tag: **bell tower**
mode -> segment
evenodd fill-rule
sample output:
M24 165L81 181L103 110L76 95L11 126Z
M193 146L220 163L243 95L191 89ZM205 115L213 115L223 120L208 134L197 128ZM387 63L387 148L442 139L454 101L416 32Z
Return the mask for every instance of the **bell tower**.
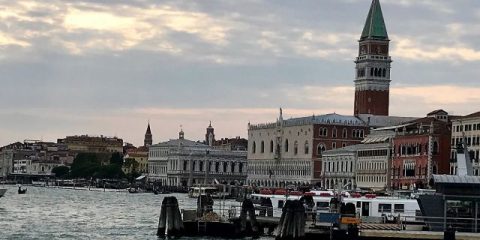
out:
M391 59L389 55L389 40L381 8L379 0L373 0L359 42L359 49L358 56L355 61L356 65L355 92L354 115L362 114L383 115L388 116L389 112L389 95Z
M151 146L153 142L152 135L149 122L148 123L148 124L144 138L144 146L146 147Z

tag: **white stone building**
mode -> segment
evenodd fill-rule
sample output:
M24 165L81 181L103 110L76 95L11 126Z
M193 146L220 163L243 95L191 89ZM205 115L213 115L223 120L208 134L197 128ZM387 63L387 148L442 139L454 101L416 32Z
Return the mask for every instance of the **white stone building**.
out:
M214 183L215 182L229 184L245 184L247 175L247 158L245 151L231 151L215 149L205 144L188 140L184 138L184 134L182 130L179 135L179 139L175 139L150 146L148 160L149 176L149 181L158 182L165 186L191 186L194 184Z
M463 142L463 135L465 138L472 162L473 172L474 175L480 175L480 166L479 162L480 158L480 112L476 112L466 116L457 118L452 120L451 148L451 153L450 174L456 174L456 148L457 144Z
M395 131L381 130L373 130L360 144L349 146L343 148L327 151L323 155L322 175L325 188L335 188L342 187L345 189L353 189L372 190L377 191L386 189L390 182L389 173L392 157L392 140L395 135Z
M353 146L342 147L344 148L335 149L324 152L322 160L322 168L323 184L324 188L329 189L345 189L347 190L354 189L355 185L356 160L357 156L357 149L359 145L351 145Z

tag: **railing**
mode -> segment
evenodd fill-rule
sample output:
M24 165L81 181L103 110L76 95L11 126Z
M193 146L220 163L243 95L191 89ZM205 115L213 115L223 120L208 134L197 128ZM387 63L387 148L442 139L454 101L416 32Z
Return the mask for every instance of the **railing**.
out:
M473 232L475 233L480 232L479 223L480 225L480 217L467 217L469 218L461 217L438 217L416 216L401 216L399 219L399 224L401 225L401 229L405 229L409 225L412 223L423 223L426 229L432 231L443 231L452 230L460 232Z

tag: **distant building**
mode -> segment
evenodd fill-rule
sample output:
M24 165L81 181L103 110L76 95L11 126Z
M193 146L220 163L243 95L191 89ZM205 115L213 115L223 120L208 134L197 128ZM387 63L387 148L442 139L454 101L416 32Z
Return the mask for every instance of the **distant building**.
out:
M246 183L247 171L246 151L233 151L219 150L205 144L188 140L184 138L184 132L180 131L178 139L171 140L150 146L148 159L149 177L149 181L159 182L163 185L168 186L190 186L194 184L215 183L237 184L241 185Z
M324 188L329 189L344 189L348 190L355 189L356 184L355 183L356 161L357 155L357 149L359 145L352 145L341 148L329 150L324 152L322 160L323 167L322 168L323 184Z
M207 145L219 150L221 149L229 151L247 151L248 145L248 141L247 139L238 137L234 138L222 138L219 140L215 140L214 128L213 128L210 120L210 123L206 130L205 138L204 143Z
M358 144L368 132L369 128L363 121L356 117L333 114L296 118L284 120L281 111L277 122L264 124L249 124L248 133L248 159L249 163L248 172L248 182L257 186L280 187L288 185L318 184L323 186L322 174L322 153L328 150Z
M148 124L144 138L144 147L146 147L151 146L153 142L153 138L150 127L150 126L149 122Z
M357 149L356 180L356 187L363 190L367 190L380 191L389 189L390 183L390 172L392 157L392 143L395 136L395 132L386 130L375 130L363 140L361 145L359 145Z
M211 124L211 120L210 123L206 130L205 140L205 144L207 144L209 146L213 146L215 143L215 138L214 129Z
M472 162L473 172L474 175L479 176L480 174L480 112L476 112L462 117L455 118L452 122L451 150L450 174L456 174L457 162L456 164L457 157L456 150L456 146L464 141L464 136L468 149L470 158Z
M392 161L392 187L395 189L403 189L422 188L427 187L433 174L449 174L450 150L451 124L448 120L440 118L446 114L440 114L430 113L427 117L415 120L398 126L394 126L397 134L393 140L393 151L394 155Z
M129 165L128 166L125 164L123 165L123 169L124 173L131 173L134 169L137 173L143 174L147 174L148 172L148 149L144 148L140 148L136 151L134 151L127 153L124 157L124 163L128 160L126 159L131 159L135 161L136 163L135 170L133 165Z
M213 147L216 149L221 149L231 151L247 151L248 145L248 140L244 138L237 137L235 138L222 138L219 140L215 141Z
M57 140L57 144L64 144L68 146L68 150L75 152L82 152L105 153L111 153L116 152L123 153L123 139L115 137L95 136L81 135L79 136L67 136L66 138Z
M58 166L72 164L75 155L69 152L66 145L49 142L44 142L36 140L26 140L22 143L18 142L0 148L0 177L6 177L13 174L32 175L51 175L51 171L54 167Z

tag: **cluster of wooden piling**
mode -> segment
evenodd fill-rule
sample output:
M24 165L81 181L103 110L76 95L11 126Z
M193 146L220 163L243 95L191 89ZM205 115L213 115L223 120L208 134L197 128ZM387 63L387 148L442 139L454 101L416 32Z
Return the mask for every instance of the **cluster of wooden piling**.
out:
M162 202L157 232L157 236L163 237L164 236L181 236L183 231L184 227L177 200L176 197L165 197Z
M305 208L300 200L287 200L282 210L282 213L278 227L278 230L276 239L299 239L305 237Z

